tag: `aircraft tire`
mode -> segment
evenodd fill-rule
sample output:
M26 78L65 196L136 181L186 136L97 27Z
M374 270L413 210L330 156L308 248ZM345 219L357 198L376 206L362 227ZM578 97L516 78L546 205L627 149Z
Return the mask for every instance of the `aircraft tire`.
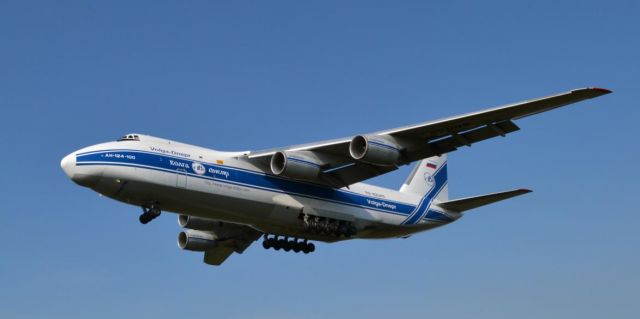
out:
M143 214L139 216L139 220L141 224L146 224L150 222L152 220L147 216L149 215Z

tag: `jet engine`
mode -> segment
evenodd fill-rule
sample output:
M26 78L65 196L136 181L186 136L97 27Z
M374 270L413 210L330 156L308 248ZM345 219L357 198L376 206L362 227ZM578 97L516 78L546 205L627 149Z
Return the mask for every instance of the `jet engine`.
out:
M273 174L295 179L308 180L313 180L320 174L321 168L321 162L311 154L307 152L286 152L278 151L271 157L270 167Z
M392 165L396 164L401 154L400 153L401 146L392 141L392 138L385 138L382 136L366 136L358 135L353 138L350 143L349 148L350 155L355 159L364 162L376 165Z
M199 230L211 230L216 228L216 226L220 226L220 221L204 218L185 215L179 215L178 220L179 225L184 228Z
M179 233L178 238L178 245L181 249L195 251L204 251L212 249L218 246L218 242L215 240L216 236L211 232L202 231L190 229L188 229Z

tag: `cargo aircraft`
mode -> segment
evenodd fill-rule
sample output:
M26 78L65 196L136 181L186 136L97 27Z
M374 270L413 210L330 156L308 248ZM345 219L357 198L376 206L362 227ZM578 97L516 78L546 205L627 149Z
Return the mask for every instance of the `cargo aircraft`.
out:
M177 213L179 225L185 229L178 236L179 248L204 253L204 263L220 266L232 253L241 253L262 236L264 249L311 253L315 248L313 241L330 243L350 239L405 238L413 234L445 225L457 220L468 210L530 192L525 188L459 199L448 199L447 169L447 154L480 141L509 134L518 130L514 120L610 93L609 89L583 88L559 94L462 115L373 133L332 140L260 151L223 152L142 134L127 134L115 141L93 145L73 152L62 159L61 167L72 181L110 198L143 208L139 220L145 225L165 211ZM361 182L376 176L388 173L413 162L418 162L399 190L377 187Z

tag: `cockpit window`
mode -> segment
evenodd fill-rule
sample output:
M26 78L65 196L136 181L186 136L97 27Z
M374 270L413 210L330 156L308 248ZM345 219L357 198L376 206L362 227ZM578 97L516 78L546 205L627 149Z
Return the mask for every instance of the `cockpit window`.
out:
M139 141L139 136L136 134L128 134L118 139L117 141Z

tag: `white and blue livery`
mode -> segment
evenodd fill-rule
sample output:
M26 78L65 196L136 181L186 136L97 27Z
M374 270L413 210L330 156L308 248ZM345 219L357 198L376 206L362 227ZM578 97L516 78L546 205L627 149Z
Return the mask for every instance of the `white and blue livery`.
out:
M179 224L185 229L178 235L178 244L182 249L204 252L204 262L218 266L234 252L241 253L252 243L262 237L263 248L308 253L316 249L312 241L332 242L360 238L391 238L402 237L448 224L460 218L464 211L530 192L521 189L455 200L448 199L447 169L447 153L483 140L511 133L519 129L513 120L610 93L601 88L583 88L560 94L445 119L347 138L262 151L222 152L142 134L128 134L117 140L83 148L64 157L60 166L75 183L119 201L142 207L140 222L146 224L165 211L179 213ZM366 184L361 182L414 162L419 162L398 191Z

